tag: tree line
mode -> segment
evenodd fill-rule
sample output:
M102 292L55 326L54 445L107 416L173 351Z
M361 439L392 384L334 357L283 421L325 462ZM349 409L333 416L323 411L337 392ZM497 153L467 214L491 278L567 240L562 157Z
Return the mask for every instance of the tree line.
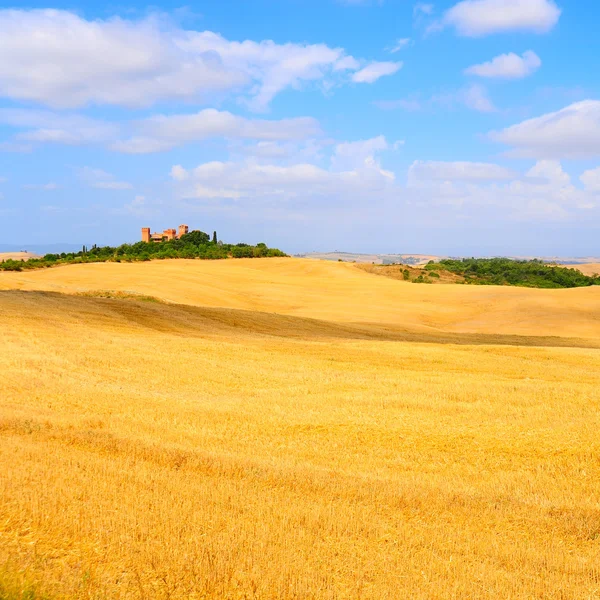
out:
M0 262L0 271L18 271L45 268L65 264L100 262L122 262L145 261L176 258L195 259L210 259L280 257L288 256L277 248L269 248L264 242L253 245L244 243L228 244L218 241L216 231L213 236L201 231L192 231L178 239L156 243L139 242L132 244L123 244L116 247L95 245L90 248L83 246L81 251L77 252L54 254L47 254L40 258L32 258L28 260L18 260L10 259Z
M441 270L449 271L464 277L466 284L493 285L505 285L541 288L570 288L600 285L600 276L587 276L578 270L550 264L538 259L528 260L517 260L505 258L467 258L463 259L444 259L436 263L432 261L424 267L432 273Z

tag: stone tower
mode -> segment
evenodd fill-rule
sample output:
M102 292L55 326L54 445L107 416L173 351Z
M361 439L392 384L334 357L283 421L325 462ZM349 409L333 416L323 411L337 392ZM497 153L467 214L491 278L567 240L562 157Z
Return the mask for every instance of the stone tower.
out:
M149 227L144 227L146 228L142 228L142 241L148 243L151 241L151 235L150 231L151 231Z
M184 235L188 233L189 229L190 228L186 225L181 225L179 226L179 230L178 237L180 238Z

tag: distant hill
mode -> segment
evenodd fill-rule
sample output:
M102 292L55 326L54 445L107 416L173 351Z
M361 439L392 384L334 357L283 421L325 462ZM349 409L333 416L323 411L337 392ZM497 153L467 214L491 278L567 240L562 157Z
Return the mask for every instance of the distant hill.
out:
M35 244L23 243L21 244L0 244L0 253L26 252L30 254L36 254L40 256L51 253L62 253L77 252L82 249L82 244L64 243L40 244Z
M293 255L299 258L304 258L361 263L370 263L386 265L400 263L413 266L421 266L427 264L430 260L437 261L449 258L463 258L463 256L435 255L405 253L397 254L358 253L335 251L333 252L312 252ZM579 268L579 266L591 264L600 265L600 257L561 257L523 256L505 255L501 257L517 260L527 260L540 259L546 262L568 267ZM598 271L590 272L589 268L583 266L580 270L586 274L590 275ZM496 258L501 256L489 256L481 255L476 258ZM472 255L464 255L466 259Z
M345 262L370 263L379 264L392 264L399 263L418 266L424 264L432 260L436 261L447 257L443 256L418 254L367 254L344 252L334 251L336 252L314 252L294 255L299 258L305 258L336 261L341 260Z
M0 262L7 260L28 260L34 258L39 258L39 255L28 252L0 252Z

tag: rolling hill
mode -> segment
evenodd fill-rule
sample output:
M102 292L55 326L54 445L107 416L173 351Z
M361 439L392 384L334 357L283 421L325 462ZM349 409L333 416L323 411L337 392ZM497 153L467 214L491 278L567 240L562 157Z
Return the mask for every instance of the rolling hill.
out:
M599 415L600 345L599 287L562 290L465 286L420 286L371 274L350 263L275 258L221 261L184 260L74 265L37 271L0 273L0 598L203 598L534 599L594 598L600 579Z

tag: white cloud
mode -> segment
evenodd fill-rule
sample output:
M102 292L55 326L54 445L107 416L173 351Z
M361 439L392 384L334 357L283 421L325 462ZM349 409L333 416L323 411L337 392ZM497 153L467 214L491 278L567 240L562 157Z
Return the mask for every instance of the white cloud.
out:
M0 93L5 97L39 102L61 108L81 106L90 103L136 106L146 105L167 98L193 99L203 93L227 90L248 83L248 75L223 63L218 54L187 52L181 48L181 39L185 32L169 29L154 18L136 22L119 19L88 21L70 12L58 10L2 10L0 14L0 55L11 56L11 61L4 61L0 69Z
M559 19L561 12L553 0L463 0L452 7L445 13L441 21L434 25L433 29L440 29L446 27L454 27L459 35L471 37L478 37L496 33L520 31L526 31L536 33L546 33L554 27Z
M389 51L392 53L396 53L400 51L406 47L411 44L411 38L402 38L397 40L393 46Z
M118 190L128 190L133 188L132 183L116 180L112 174L100 169L87 167L77 168L77 174L79 178L91 187L99 189Z
M538 161L526 174L529 179L554 184L558 186L566 186L570 184L571 180L570 176L564 171L559 161L551 160Z
M357 83L373 83L383 76L386 76L394 74L403 67L403 62L373 62L352 75L352 80Z
M73 145L96 143L107 141L118 135L119 128L113 124L74 114L60 114L49 111L25 109L0 109L0 123L17 128L25 128L30 130L16 135L17 142L50 142Z
M519 157L540 158L588 158L600 155L600 101L586 100L566 107L556 112L546 114L542 116L524 121L500 131L489 134L492 139L512 147L511 154Z
M455 90L436 94L428 98L421 99L418 95L411 97L402 99L386 101L377 101L372 104L383 110L389 110L402 109L411 112L423 110L433 110L439 108L447 110L453 110L459 107L463 107L480 112L487 113L498 111L489 96L486 88L478 84L474 84Z
M516 173L510 169L491 163L463 162L459 161L453 162L419 161L415 161L409 169L408 176L409 182L416 185L420 182L445 181L482 182L511 180L517 177Z
M460 92L459 96L466 106L471 109L476 111L485 113L494 112L497 110L492 101L491 101L485 88L479 85L473 85Z
M24 189L35 190L50 191L54 191L60 187L54 182L50 182L45 184L25 184L22 186Z
M586 190L590 192L596 193L600 193L600 167L593 169L587 170L580 176L580 180L584 185Z
M276 211L280 214L302 214L305 218L324 209L332 211L364 210L365 205L372 208L411 205L418 207L444 207L450 211L457 211L466 218L472 218L479 210L488 216L495 213L502 218L533 221L566 219L600 205L600 195L574 186L569 176L558 161L538 161L527 172L519 173L497 163L415 161L408 170L406 186L399 183L394 173L383 169L377 155L398 146L379 136L373 139L339 143L331 148L330 168L309 162L296 162L291 164L257 163L254 159L207 162L191 169L176 164L170 171L176 195L191 205L196 202L204 210L247 210L249 214L259 206L264 212ZM595 174L582 175L583 179L591 182Z
M465 74L489 78L520 79L526 77L536 71L542 64L540 58L531 50L524 52L521 57L514 53L502 54L487 62L469 67L465 70Z
M228 112L209 109L190 114L157 115L135 122L118 124L93 119L74 114L26 109L0 109L0 123L25 131L18 132L7 150L17 151L14 147L24 142L55 143L73 145L96 144L109 144L110 149L119 152L136 154L164 151L180 145L209 138L225 138L231 140L252 140L278 141L301 140L322 135L318 121L309 117L302 117L276 120L250 119L234 115ZM32 150L30 145L22 151ZM126 132L130 137L123 137Z
M588 192L576 188L571 182L571 178L557 161L539 161L523 175L518 175L498 165L473 163L415 163L410 167L408 181L408 189L420 194L421 201L441 205L449 205L460 209L468 207L469 215L478 207L487 206L495 206L505 215L518 219L532 220L549 219L553 220L567 218L579 211L592 209L599 204Z
M426 15L428 16L433 14L434 10L434 5L429 3L417 2L413 8L413 17L417 17L421 15Z
M216 161L202 164L190 171L176 164L171 170L171 176L177 186L181 197L190 199L239 201L248 200L260 202L287 201L306 201L317 198L351 203L360 199L364 201L383 196L387 197L394 188L395 174L383 170L376 157L377 152L391 148L383 136L368 140L340 143L333 148L330 170L307 162L287 165L275 164L259 164L253 160L224 162Z
M249 139L275 141L298 140L320 135L321 131L318 123L315 119L306 117L277 120L249 119L213 109L206 109L197 113L173 115L157 115L133 124L137 134L129 139L115 142L111 147L115 151L129 153L147 153L167 150L179 145L209 138L222 137L230 139Z
M158 16L136 21L117 18L89 21L69 11L49 10L0 10L0 56L10 56L10 61L0 62L0 97L35 102L58 108L71 108L94 104L102 104L141 107L168 100L206 102L213 97L234 94L241 96L252 109L264 111L277 94L287 88L297 89L312 82L326 83L344 76L344 71L359 69L361 63L340 48L331 48L324 44L278 44L272 41L231 41L216 33L181 29Z
M336 171L348 170L366 167L373 169L377 169L384 176L394 178L393 174L381 168L376 156L381 151L389 150L390 146L383 135L381 135L371 139L340 143L335 146L331 160L332 169Z
M335 62L334 67L334 71L352 70L356 70L360 68L360 62L355 59L354 57L350 56L345 56Z

